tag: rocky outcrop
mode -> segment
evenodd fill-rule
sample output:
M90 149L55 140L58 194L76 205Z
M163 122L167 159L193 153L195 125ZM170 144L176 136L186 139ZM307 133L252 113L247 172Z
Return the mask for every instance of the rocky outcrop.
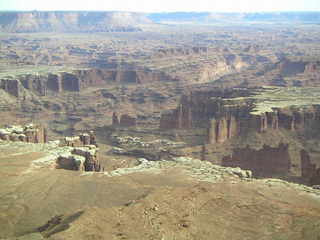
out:
M98 147L95 135L93 131L88 132L90 133L83 133L77 136L65 137L60 143L60 147L66 147L66 151L57 158L57 168L68 169L66 170L87 171L94 171L98 172L103 170L100 163L98 155Z
M204 144L202 155L206 156L206 151L213 151L202 159L210 160L210 154L214 154L214 160L213 161L224 166L239 167L252 170L254 176L291 176L300 177L309 183L316 184L317 174L317 170L320 166L315 156L311 157L310 152L307 151L302 138L309 139L317 139L319 133L320 105L300 106L295 106L280 108L274 108L267 112L255 110L256 103L253 98L247 98L250 94L244 90L227 90L194 92L188 95L183 96L177 108L173 110L164 112L161 116L160 127L163 130L169 130L173 129L182 130L190 134L195 133L194 139L198 133L197 129L206 129L207 133L204 137L203 141L198 142L199 145ZM245 142L250 145L246 146L240 142ZM292 145L295 140L297 145Z
M82 147L76 147L69 149L69 151L60 155L57 159L56 164L57 162L57 168L66 169L66 170L85 171L92 171L99 172L103 170L99 161L98 154L98 148L94 145L86 145Z
M137 24L144 23L150 23L150 20L143 15L145 14L125 12L93 12L75 11L43 12L34 11L30 12L4 12L0 13L0 28L2 32L81 32L115 32L113 31L124 32L141 31L141 29L137 27Z
M224 100L231 97L239 96L245 96L249 93L245 90L214 90L212 91L196 91L182 96L180 103L176 109L165 112L161 114L160 124L160 128L164 130L167 129L181 129L200 128L202 127L207 128L212 119L216 119L213 123L214 125L218 124L222 127L223 124L227 126L224 122L231 120L231 116L238 117L248 116L253 104L249 101L238 101L237 104L232 104ZM234 132L234 127L232 125L233 130ZM220 123L221 118L221 125Z
M163 129L175 129L173 128L182 129L188 129L192 127L192 116L191 109L187 107L183 104L181 103L176 110L170 111L170 110L166 112L162 113L160 121L160 128Z
M98 150L96 146L94 145L86 145L85 147L81 147L75 148L74 149L72 152L73 155L76 155L81 156L85 158L84 165L84 170L87 171L94 171L98 172L103 170L99 161L98 155Z
M218 110L220 103L211 101L211 93L192 93L189 95L185 95L181 97L180 103L176 109L162 112L160 120L160 129L166 130L169 129L185 129L203 126L207 124L211 116Z
M217 120L216 119L212 119L210 123L210 127L208 131L208 142L211 144L218 143L222 143L228 139L232 138L233 136L237 136L239 131L238 122L237 122L235 117L234 116L230 116L230 117Z
M148 160L156 161L161 160L168 160L178 156L182 156L178 149L186 145L182 142L176 142L165 139L159 139L152 141L146 142L142 139L138 137L124 136L114 136L113 143L119 147L113 147L111 151L114 154L121 155L132 156L140 158L144 158Z
M1 129L0 130L0 139L6 141L17 141L33 143L46 143L47 141L47 137L46 130L43 126L39 125L29 124L28 125L22 126L11 126Z
M79 171L83 171L85 170L84 165L84 163L86 159L82 156L74 155L75 154L66 153L68 154L63 154L59 156L56 162L57 164L57 168L60 169L70 170Z
M319 86L320 78L320 63L317 58L301 57L279 57L276 62L265 59L266 64L260 65L258 57L254 60L240 61L238 60L229 66L238 67L246 63L256 68L256 70L251 71L240 71L222 76L213 83L214 86L226 88L239 87L260 87L264 86L301 87L315 87Z
M94 133L95 132L91 131L88 133L83 133L78 136L66 137L63 140L61 144L64 146L77 147L82 147L88 145L93 145L97 146L96 138Z
M217 143L222 143L233 137L247 134L249 132L263 132L269 129L277 130L278 129L284 129L292 131L305 131L307 126L314 126L320 117L320 106L316 105L305 107L296 107L274 108L269 112L254 113L255 104L253 100L244 96L249 96L249 90L218 90L220 91L200 92L194 92L188 95L182 97L180 103L176 109L162 112L160 122L160 129L166 130L173 129L181 129L204 128L208 128L208 135L207 142L212 144Z

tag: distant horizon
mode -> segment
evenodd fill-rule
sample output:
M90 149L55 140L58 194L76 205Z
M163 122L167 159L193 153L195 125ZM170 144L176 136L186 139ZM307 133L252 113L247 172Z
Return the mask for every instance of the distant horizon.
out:
M302 11L300 10L284 11L257 11L253 12L247 11L248 12L243 11L242 12L240 11L236 12L236 11L232 12L224 11L226 12L218 11L148 11L138 11L118 10L9 10L1 10L0 8L0 12L120 12L141 13L209 13L230 14L245 14L266 13L320 13L320 10L306 10Z
M56 0L52 1L40 0L1 0L0 5L0 11L24 11L28 12L33 11L70 11L113 12L127 12L150 13L161 13L184 12L199 12L222 13L244 13L275 12L320 12L320 0L233 0L222 0L224 1L204 0L191 1L173 0L120 0L109 2L102 0Z

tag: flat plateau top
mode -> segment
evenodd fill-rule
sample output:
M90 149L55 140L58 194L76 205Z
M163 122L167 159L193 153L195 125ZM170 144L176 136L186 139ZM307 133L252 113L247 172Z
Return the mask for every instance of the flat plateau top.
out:
M306 108L310 107L313 105L320 105L320 87L280 87L266 86L260 89L256 89L252 91L252 95L248 97L243 97L224 99L226 101L238 102L242 100L251 99L254 101L255 106L250 114L259 115L266 112L273 112L275 108L285 108L289 107Z

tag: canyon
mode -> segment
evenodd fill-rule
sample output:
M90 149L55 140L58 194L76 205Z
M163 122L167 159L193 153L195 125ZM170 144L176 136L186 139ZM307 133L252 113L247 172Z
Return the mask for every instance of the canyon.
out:
M203 129L202 142L203 146L201 155L203 159L225 166L239 166L245 169L250 169L255 176L270 177L300 177L310 184L318 184L315 180L319 170L319 157L313 149L316 147L309 143L307 139L317 138L318 134L319 110L320 105L314 97L310 103L302 102L291 107L289 100L285 106L286 96L285 90L281 92L281 100L284 107L269 106L260 98L267 92L279 91L271 88L256 92L245 89L236 89L220 91L215 90L209 91L192 92L188 95L183 96L177 109L161 114L160 127L165 131L175 129L182 131L188 131L189 135L193 131L198 134L194 129ZM269 98L270 103L276 99ZM296 96L297 101L300 96Z
M0 12L0 176L0 239L160 239L319 239L320 193L320 93L319 13L229 13L154 13L57 11L51 12L32 11L28 12Z

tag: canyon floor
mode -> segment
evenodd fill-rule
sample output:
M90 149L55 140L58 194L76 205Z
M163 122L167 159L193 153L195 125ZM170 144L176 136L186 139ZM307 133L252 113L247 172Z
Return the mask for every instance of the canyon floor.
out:
M0 15L0 81L0 239L12 240L117 239L183 240L236 239L320 240L320 47L320 33L317 15L299 14L254 15L254 22L251 14L214 15L187 13L185 17L191 17L187 23L173 14L146 14L124 13L66 12L36 13L13 12Z

